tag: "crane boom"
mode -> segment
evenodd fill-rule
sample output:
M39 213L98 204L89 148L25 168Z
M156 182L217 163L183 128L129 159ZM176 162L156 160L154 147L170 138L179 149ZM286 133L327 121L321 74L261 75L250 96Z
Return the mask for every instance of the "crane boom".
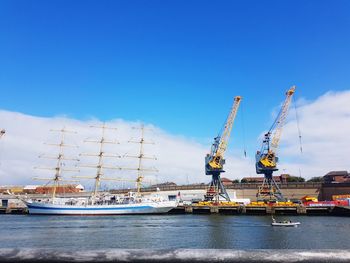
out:
M211 159L209 162L209 166L213 169L221 169L223 168L223 164L222 160L224 159L224 154L227 148L228 143L232 129L233 124L239 107L241 101L241 97L237 95L234 99L234 102L232 108L225 124L225 126L222 135L214 139L217 143L218 141L217 147L214 146L211 154Z
M265 148L266 154L264 154L264 148L261 152L261 156L260 161L263 165L263 166L272 168L276 167L276 163L278 159L276 156L282 132L282 129L286 119L291 101L292 97L295 92L295 85L286 92L286 98L276 119L270 129L268 133L265 134L265 140L262 142L265 144ZM273 132L273 135L270 144L270 137Z
M275 131L272 138L271 145L271 150L276 153L278 147L282 132L282 129L286 119L291 102L292 97L295 91L295 86L292 86L286 93L286 98L279 115L278 119L277 119Z

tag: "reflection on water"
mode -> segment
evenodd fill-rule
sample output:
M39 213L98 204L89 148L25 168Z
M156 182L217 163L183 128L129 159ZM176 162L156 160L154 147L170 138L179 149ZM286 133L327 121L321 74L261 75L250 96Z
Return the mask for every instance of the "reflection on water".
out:
M143 248L160 249L193 248L249 249L346 249L350 247L350 219L346 217L299 216L277 217L277 220L289 219L293 221L300 221L301 225L297 227L271 227L271 216L235 216L213 215L153 215L131 216L95 216L89 217L10 215L0 215L1 226L0 231L0 248L63 248L72 249Z

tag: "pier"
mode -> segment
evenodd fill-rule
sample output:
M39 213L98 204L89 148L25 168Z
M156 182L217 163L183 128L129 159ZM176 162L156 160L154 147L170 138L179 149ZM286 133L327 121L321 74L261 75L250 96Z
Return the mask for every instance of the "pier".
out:
M7 207L0 207L0 214L27 214L28 212L27 208L25 207L13 207L15 208Z
M312 207L304 206L282 207L260 206L196 206L189 205L187 206L179 206L175 208L168 212L168 214L212 214L235 215L302 215L321 215L350 216L350 207L334 206L328 206ZM0 207L0 214L27 214L28 212L27 207Z
M160 186L159 189L152 187L141 189L142 194L147 195L156 193L166 198L175 198L180 194L184 203L168 212L171 214L212 214L235 215L316 215L343 216L350 216L350 207L348 206L322 204L318 206L317 204L309 205L306 203L281 203L267 204L263 202L252 202L248 204L230 202L223 205L205 204L197 203L193 200L201 200L206 190L207 185L184 185L182 186ZM309 183L290 183L286 184L281 184L280 188L284 191L286 197L299 200L301 197L306 195L314 197L318 197L322 200L330 199L335 194L347 194L350 190L350 184L331 184ZM7 194L0 194L0 214L24 214L29 213L23 202ZM239 183L226 186L228 194L232 197L238 196L246 199L255 200L254 193L255 195L259 184L255 183L248 183L244 184ZM82 197L89 197L92 192L78 192L76 193L68 193L64 196L73 198ZM27 194L27 198L37 198L41 199L49 198L50 194ZM127 193L130 189L122 189L118 190L113 190L103 193L121 195Z
M168 214L212 214L235 215L300 215L333 215L350 216L350 207L330 206L325 206L313 207L300 205L296 206L252 206L248 205L246 206L242 205L238 206L207 206L189 205L187 206L179 206L171 210Z
M303 215L327 215L346 216L350 216L350 207L340 206L325 206L313 207L300 205L296 206L252 206L248 205L228 206L208 206L188 205L183 206L179 206L169 211L168 214L212 214L235 215ZM0 207L0 214L27 214L28 212L27 207Z

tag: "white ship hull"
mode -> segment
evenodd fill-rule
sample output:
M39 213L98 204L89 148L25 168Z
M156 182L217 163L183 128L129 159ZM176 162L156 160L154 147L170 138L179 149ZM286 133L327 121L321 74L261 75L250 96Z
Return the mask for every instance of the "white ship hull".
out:
M176 201L149 202L142 203L126 204L97 205L71 205L57 204L37 202L26 201L26 206L27 204L29 214L52 215L120 215L143 214L161 214L166 213L177 206Z

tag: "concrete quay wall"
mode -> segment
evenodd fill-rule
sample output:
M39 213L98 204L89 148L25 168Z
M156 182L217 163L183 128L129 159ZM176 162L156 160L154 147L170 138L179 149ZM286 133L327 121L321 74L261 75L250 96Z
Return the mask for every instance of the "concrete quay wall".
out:
M310 196L319 198L320 189L322 185L319 183L289 183L280 185L280 189L285 197L291 199L299 199L307 195ZM194 185L172 186L167 186L159 187L160 192L157 192L164 196L169 195L176 195L180 192L181 196L186 200L192 195L194 199L203 199L205 192L206 194L207 185ZM250 183L242 184L238 183L234 184L225 186L230 198L236 198L249 199L252 201L256 201L256 196L258 189L261 184L257 183ZM145 193L149 193L147 192L156 193L156 188L154 187L141 189ZM122 193L126 192L126 190L112 190L111 193Z

